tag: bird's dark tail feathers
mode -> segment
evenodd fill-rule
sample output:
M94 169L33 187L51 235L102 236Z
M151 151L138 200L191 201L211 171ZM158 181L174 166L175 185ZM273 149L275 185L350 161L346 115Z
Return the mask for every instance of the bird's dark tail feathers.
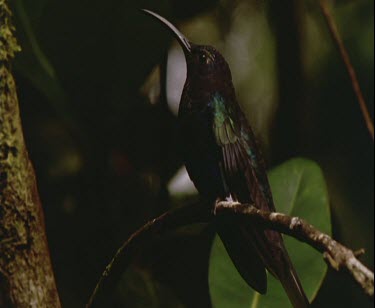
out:
M218 229L218 233L230 257L238 272L248 285L259 293L261 294L265 294L267 289L267 277L265 267L255 248L249 243L247 238L244 237L242 230L234 225L229 226L221 221Z
M218 232L228 253L241 276L247 283L251 287L261 294L266 293L267 287L267 281L265 268L278 279L279 279L289 298L294 308L305 308L309 307L309 302L305 294L300 281L283 244L281 236L277 234L275 240L279 242L277 250L278 258L272 258L268 250L272 248L267 245L272 245L262 232L259 232L252 228L244 228L231 221L223 219L217 222ZM275 262L276 259L281 262Z
M309 302L296 272L290 260L288 260L290 265L288 270L282 277L278 277L286 293L294 308L306 308L310 306ZM287 255L285 256L289 259Z

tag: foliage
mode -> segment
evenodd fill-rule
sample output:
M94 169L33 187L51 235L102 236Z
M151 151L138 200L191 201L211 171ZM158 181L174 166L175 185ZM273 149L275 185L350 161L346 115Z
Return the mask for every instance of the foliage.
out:
M153 105L139 92L148 75L157 64L161 63L172 39L164 29L138 11L139 7L153 9L176 23L192 41L213 44L224 53L230 64L239 100L261 140L271 166L292 157L300 156L314 159L324 171L331 201L334 233L336 238L354 248L366 248L365 263L373 265L373 173L373 150L346 75L314 1L290 1L291 5L275 10L278 0L264 2L260 1L146 1L92 1L88 4L82 1L16 0L10 2L17 30L16 35L22 51L16 55L14 68L26 143L36 171L41 199L44 206L49 246L63 305L69 307L83 307L102 270L125 238L146 221L170 208L197 199L190 195L176 200L167 185L182 165L175 135L176 119L163 98ZM166 287L173 303L176 297L185 307L208 307L210 302L208 286L206 278L212 230L203 229L195 234L186 233L156 239L155 246L141 254L133 261L156 283ZM374 2L369 0L336 2L334 9L344 41L348 48L368 102L373 102L373 10ZM319 307L331 307L330 299L335 298L335 305L346 308L355 302L362 307L371 306L349 282L337 280L335 274L329 274L315 301ZM290 92L283 101L287 104L294 99L300 108L277 127L285 133L287 124L293 126L294 134L280 137L275 148L275 132L270 128L275 119L285 114L285 108L277 109L279 93L286 86L279 76L288 76L291 91L300 90L298 99ZM297 52L277 37L282 35L277 30L292 29L284 35L300 44L301 57L294 56ZM284 19L278 27L274 19L294 11L302 22L296 26L286 25L291 19ZM124 298L117 292L109 306L124 307ZM298 59L302 74L296 75L293 65ZM291 7L298 2L299 10ZM293 36L297 31L301 36Z

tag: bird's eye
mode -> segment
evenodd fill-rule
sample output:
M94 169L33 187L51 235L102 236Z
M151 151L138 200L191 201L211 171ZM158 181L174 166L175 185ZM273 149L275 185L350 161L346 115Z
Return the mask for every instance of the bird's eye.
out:
M199 60L200 64L205 65L207 65L211 63L212 61L212 59L210 55L206 53L201 53L199 56Z
M199 60L201 64L207 64L207 55L204 53L203 53L199 55Z

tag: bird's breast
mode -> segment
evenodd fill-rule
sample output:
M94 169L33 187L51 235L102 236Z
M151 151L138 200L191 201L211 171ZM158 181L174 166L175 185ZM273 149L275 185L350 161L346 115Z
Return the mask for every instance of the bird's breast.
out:
M212 128L212 117L206 113L192 113L188 115L180 115L179 119L180 127L180 138L181 150L189 176L195 185L200 194L206 197L214 199L225 195L225 187L220 162L221 149L216 143Z

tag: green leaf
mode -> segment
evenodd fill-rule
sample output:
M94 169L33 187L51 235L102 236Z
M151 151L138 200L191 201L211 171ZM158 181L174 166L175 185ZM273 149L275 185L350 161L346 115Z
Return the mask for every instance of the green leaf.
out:
M78 131L73 117L74 113L68 107L68 98L52 64L43 50L39 42L36 34L34 30L35 24L40 17L47 2L46 0L33 1L31 6L29 2L22 0L16 0L14 4L15 15L17 23L17 32L21 46L22 51L16 59L15 64L16 71L29 80L32 85L46 97L54 110L69 128L74 131ZM34 25L32 21L34 19Z
M272 170L269 174L270 183L277 211L306 219L310 223L327 234L331 234L331 224L328 195L324 178L321 170L317 164L307 159L296 158L286 162ZM219 237L215 236L211 252L209 270L209 285L212 302L214 308L237 307L281 307L292 307L280 283L272 275L268 275L268 290L266 295L261 295L251 289L240 276L227 253ZM318 292L326 273L327 268L321 254L309 246L290 237L284 236L285 243L293 263L298 273L307 296L312 301Z

